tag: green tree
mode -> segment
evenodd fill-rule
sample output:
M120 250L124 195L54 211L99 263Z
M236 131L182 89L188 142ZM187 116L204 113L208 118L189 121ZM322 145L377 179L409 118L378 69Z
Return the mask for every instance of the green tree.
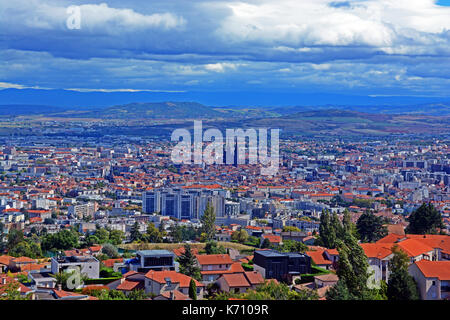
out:
M340 235L340 238L342 238L346 235L344 234L350 234L354 236L355 238L359 238L359 236L357 230L356 224L352 222L350 213L346 208L344 211L344 215L342 223L343 227L342 232L343 230L343 234Z
M148 296L143 289L138 289L140 290L133 290L127 295L128 300L145 300L149 297Z
M206 255L207 254L224 254L226 253L226 249L222 246L218 245L219 244L215 241L208 241L205 246Z
M264 282L266 283L257 286L255 290L248 290L244 293L230 293L223 295L217 295L215 299L218 300L224 299L228 299L231 297L242 299L251 300L318 300L318 296L315 291L306 289L299 292L291 289L287 284L282 283L278 283L269 280Z
M96 244L99 244L100 242L100 240L94 235L90 235L86 237L84 241L84 245L87 246L92 246Z
M147 227L147 231L145 235L144 236L145 241L152 243L158 243L162 242L162 236L159 230L160 229L157 229L153 223L149 223Z
M388 300L419 300L419 295L417 285L412 276L408 272L409 259L407 254L400 249L397 244L392 247L393 257L389 262L389 267L391 272L389 276L389 281L387 287L387 294Z
M8 250L11 250L12 249L19 244L19 243L24 241L24 236L22 231L14 229L11 229L8 234L7 241L7 246Z
M101 290L100 294L97 296L99 299L100 300L128 300L128 299L124 292L119 290Z
M356 224L358 233L362 242L375 242L387 235L387 229L385 225L384 227L384 222L383 218L375 216L375 215L369 212L366 212L361 215Z
M265 249L267 248L271 248L271 244L269 239L267 238L265 238L262 243L261 246L261 248Z
M331 228L333 231L336 238L336 239L340 238L341 240L345 235L345 231L343 226L336 212L333 212L331 216L330 225L331 223Z
M406 229L406 232L412 234L434 234L438 232L438 229L443 229L444 226L441 214L431 203L428 204L424 203L416 210L412 212L408 219L409 224Z
M240 243L245 243L249 238L249 236L246 230L244 229L242 229L238 231L234 231L231 236L231 239L239 242Z
M109 233L109 242L112 244L117 246L118 245L122 244L124 237L124 232L120 230L111 230Z
M16 257L27 257L32 258L34 259L39 258L43 255L42 254L41 248L39 244L40 243L23 241L19 243L15 246L15 247L8 251L9 255Z
M333 249L336 248L336 242L337 236L336 231L333 227L332 217L331 217L330 213L326 210L324 210L321 215L320 217L319 234L319 238L318 240L320 244L321 245L327 248Z
M363 250L355 238L348 233L343 240L337 240L337 249L339 253L339 257L337 269L337 273L339 280L332 290L329 290L326 295L327 299L332 300L339 300L345 298L345 300L370 300L374 299L374 295L378 293L368 288L369 270L369 266L368 259Z
M20 285L18 281L9 281L2 289L2 294L0 294L0 300L29 300L31 299L31 295L24 296L20 293L19 288Z
M110 243L107 243L103 245L102 249L102 253L106 254L111 259L120 257L118 250L114 245Z
M349 290L344 281L339 280L336 284L329 289L326 294L326 299L329 300L358 300L357 296L354 296Z
M99 228L101 229L97 229L94 233L94 236L98 238L99 242L98 244L103 244L108 242L109 240L109 233L106 229L102 228Z
M191 248L190 244L185 244L184 249L185 249L178 259L178 261L180 265L180 273L184 274L193 278L197 280L201 280L201 277L200 270L197 266L195 257L191 249Z
M284 226L282 231L285 232L299 232L301 231L298 227L290 226Z
M172 238L174 243L179 243L183 241L183 231L181 226L175 225L170 228L170 234Z
M308 246L301 242L292 240L285 240L281 246L279 247L279 251L284 252L299 252L303 253L308 250Z
M195 282L194 279L191 279L189 287L189 297L193 300L197 300L197 287Z
M208 203L202 217L201 218L202 227L202 231L206 236L206 240L210 240L214 239L215 233L215 223L216 217L214 209L210 201Z
M72 229L66 229L54 234L46 234L42 240L41 246L43 250L64 250L76 248L78 247L78 242L79 236L77 232Z
M133 241L137 241L141 239L142 237L142 236L139 230L139 225L137 220L131 228L130 233L130 240Z

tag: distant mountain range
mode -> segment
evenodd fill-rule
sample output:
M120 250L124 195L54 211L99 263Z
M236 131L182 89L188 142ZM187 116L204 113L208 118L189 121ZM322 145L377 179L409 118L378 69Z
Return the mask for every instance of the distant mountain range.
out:
M315 116L320 116L321 112L325 116L330 116L332 111L362 112L368 114L390 114L419 115L445 116L450 115L450 103L438 103L402 106L362 106L342 105L267 107L250 107L246 106L234 107L216 107L208 106L195 102L170 102L131 103L106 107L67 107L44 105L19 104L15 105L0 105L0 116L36 116L78 118L115 119L219 119L230 119L235 118L242 119L269 118L289 116L288 118L293 119L301 112L315 112Z
M151 103L133 103L108 107L90 107L76 108L39 105L0 105L0 115L5 118L10 117L20 120L33 119L52 119L60 118L71 119L130 120L127 125L119 126L112 124L109 129L103 128L98 134L145 134L149 133L169 136L175 127L191 128L194 120L203 120L205 127L216 127L222 130L229 128L274 128L281 129L283 134L294 135L347 136L385 136L395 134L450 134L450 104L435 104L411 106L407 108L394 107L390 108L385 107L380 110L374 107L331 106L309 107L245 107L212 107L193 102L165 102ZM168 120L176 118L177 122L165 121L148 122L139 120Z
M443 94L439 97L426 96L390 95L354 95L346 93L302 92L260 91L229 91L215 92L193 91L130 91L120 92L88 91L57 89L18 89L11 88L0 90L0 105L40 105L77 108L84 107L107 107L115 105L123 105L131 103L141 103L171 101L191 101L210 106L246 106L246 108L262 107L317 106L373 106L377 108L385 106L403 106L427 104L433 103L450 102L450 93Z

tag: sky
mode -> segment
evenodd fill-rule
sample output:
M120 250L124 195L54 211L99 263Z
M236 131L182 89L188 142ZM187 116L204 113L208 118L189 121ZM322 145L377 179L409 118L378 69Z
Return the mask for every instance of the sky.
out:
M227 96L234 95L233 101L238 104L240 97L248 103L263 104L269 93L273 100L298 94L313 95L351 95L373 97L411 97L441 99L450 97L450 0L309 0L189 0L108 1L82 0L0 0L0 104L2 99L1 90L41 90L64 89L73 92L91 93L98 92L165 94L172 96L202 92L209 97L216 93L227 102Z

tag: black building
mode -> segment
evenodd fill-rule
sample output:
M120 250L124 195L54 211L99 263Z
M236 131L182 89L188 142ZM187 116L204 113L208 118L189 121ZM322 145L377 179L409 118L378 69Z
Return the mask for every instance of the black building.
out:
M273 250L258 250L254 252L253 261L255 270L262 274L265 279L276 279L280 281L291 283L293 276L297 276L301 274L307 274L311 273L311 259L308 255L299 253L283 253Z

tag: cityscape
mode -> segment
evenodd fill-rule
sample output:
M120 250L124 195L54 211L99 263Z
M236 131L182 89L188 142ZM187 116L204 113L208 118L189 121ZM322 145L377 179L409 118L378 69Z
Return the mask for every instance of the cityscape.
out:
M0 0L0 26L8 25L0 38L0 116L0 300L81 300L166 301L180 300L189 303L182 315L216 315L223 311L212 307L197 308L194 301L305 301L382 300L387 301L450 300L450 84L448 80L450 3L443 1L413 1L409 10L405 1L316 1L240 1L232 3L201 1L195 4L154 2L152 7L136 0L122 8L117 2L50 1L33 1L27 8ZM255 304L247 314L269 315L268 305ZM48 40L39 43L29 37L44 30ZM9 21L9 14L24 18L25 24ZM330 23L317 16L316 9L330 15ZM324 31L312 21L318 21L335 30ZM404 14L406 18L391 26L392 18ZM422 10L428 10L427 16L414 20ZM80 42L83 48L71 45L69 39ZM284 20L265 13L285 14ZM380 9L381 16L366 16Z

